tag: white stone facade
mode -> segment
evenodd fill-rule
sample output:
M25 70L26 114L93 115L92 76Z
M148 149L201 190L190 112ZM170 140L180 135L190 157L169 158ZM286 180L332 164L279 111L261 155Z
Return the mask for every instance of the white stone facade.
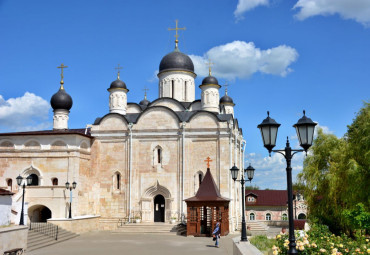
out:
M201 99L202 109L208 111L215 112L219 113L219 100L220 102L219 90L220 86L215 84L216 85L201 85L200 87L202 91L201 94Z
M158 75L159 81L159 98L166 97L173 98L181 102L193 102L195 99L195 83L194 79L196 75L194 73L183 71L173 71L171 72L163 72Z
M54 110L53 123L53 128L56 129L68 129L69 111L64 109L56 109Z
M109 89L109 94L110 92L109 99L109 105L110 113L118 113L124 115L126 115L127 103L127 90L119 88L115 89Z

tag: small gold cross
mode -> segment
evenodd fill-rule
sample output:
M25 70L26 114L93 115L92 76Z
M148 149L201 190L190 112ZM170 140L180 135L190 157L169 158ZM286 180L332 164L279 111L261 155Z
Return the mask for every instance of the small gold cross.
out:
M208 59L208 63L206 63L209 67L209 76L211 76L211 66L215 64L214 63L210 61L212 60Z
M176 24L176 27L174 28L168 28L169 31L174 30L176 31L175 38L176 38L175 43L176 48L178 48L178 39L179 35L178 34L178 30L186 30L186 27L180 28L178 26L178 20L175 20Z
M63 72L63 68L68 68L68 66L65 66L62 62L61 66L56 67L61 69L61 79L60 83L61 85L61 89L64 89L63 85L64 83L63 79L64 77Z
M144 98L147 99L147 92L149 89L145 86L143 90L144 90L145 93Z
M122 66L121 68L119 63L117 67L114 68L117 70L118 70L117 77L118 81L120 78L120 69L124 69L123 68Z

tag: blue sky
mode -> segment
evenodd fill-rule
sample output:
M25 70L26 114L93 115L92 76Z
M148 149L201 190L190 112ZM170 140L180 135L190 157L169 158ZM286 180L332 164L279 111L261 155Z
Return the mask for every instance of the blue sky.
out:
M108 94L106 90L116 77L115 67L119 63L123 68L121 78L129 87L128 102L139 102L143 97L145 86L149 88L148 99L153 100L158 97L158 87L156 75L161 58L174 49L174 33L167 30L178 18L180 27L186 26L186 31L180 31L179 48L193 59L198 77L196 81L199 85L207 71L205 61L209 58L214 62L213 73L221 84L229 83L229 94L236 104L235 112L247 143L246 149L247 159L257 169L253 183L263 188L286 189L285 162L280 155L273 155L270 159L263 146L257 126L266 116L266 111L270 110L272 117L281 124L276 148L283 148L286 136L292 137L292 146L297 146L295 131L292 127L302 115L302 109L326 131L342 137L357 112L369 98L370 22L370 1L360 0L252 0L122 1L21 1L0 0L0 132L52 129L52 111L49 103L51 96L59 89L60 71L56 67L63 63L70 67L65 70L65 89L72 97L74 102L70 115L69 128L80 128L93 123L96 117L105 115L108 111ZM302 168L302 153L293 162L293 173L294 177ZM200 99L200 89L196 88L196 97Z

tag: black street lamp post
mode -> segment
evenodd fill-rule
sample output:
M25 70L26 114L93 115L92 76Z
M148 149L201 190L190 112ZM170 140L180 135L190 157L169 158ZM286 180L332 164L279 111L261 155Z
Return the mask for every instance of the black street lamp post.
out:
M22 202L22 206L20 218L20 222L19 225L24 225L24 203L25 187L26 187L25 183L23 183L23 187ZM17 183L20 187L24 178L19 175L16 179L17 181ZM32 178L33 177L29 176L25 179L27 180L27 185L30 185L32 182Z
M72 184L72 186L69 185L71 184L67 181L65 184L67 191L69 188L70 192L70 200L69 213L69 217L71 220L72 216L72 209L71 211L72 205L72 189L75 189L77 184L75 181Z
M242 186L242 222L241 237L241 241L248 241L246 231L245 212L245 206L244 208L245 198L245 182L249 180L251 183L251 181L253 178L255 169L250 165L245 169L244 168L244 172L242 175L241 180L237 180L239 170L235 165L230 169L232 177L233 180L236 181L240 182ZM246 174L247 172L248 180L245 180L244 178L245 172Z
M307 151L312 144L313 141L314 129L317 124L310 119L305 116L305 111L303 111L304 116L292 127L296 128L297 135L299 139L300 145L304 150L291 149L288 136L285 149L281 150L272 150L276 144L277 132L280 125L273 119L269 117L269 112L267 112L268 116L262 123L258 125L259 130L260 129L264 145L264 146L268 151L271 156L271 152L276 152L281 154L285 157L287 164L287 179L288 201L288 209L289 231L289 247L288 254L298 254L296 247L296 242L294 234L293 205L292 182L292 173L291 162L292 158L296 153L305 151L307 154Z

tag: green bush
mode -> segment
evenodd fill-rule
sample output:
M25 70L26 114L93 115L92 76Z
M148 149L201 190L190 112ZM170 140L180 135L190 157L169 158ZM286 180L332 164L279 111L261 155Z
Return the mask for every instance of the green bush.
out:
M338 255L347 254L370 254L370 248L369 241L368 237L360 234L355 237L357 238L352 238L344 234L337 236L331 233L326 226L322 225L314 224L311 229L311 230L305 233L304 231L295 231L297 248L300 254L310 255L323 254ZM276 246L271 247L274 255L281 254L287 254L288 249L289 245L288 235L276 235Z
M271 250L271 249L275 243L276 242L275 239L268 239L267 236L263 235L258 235L250 238L250 242L258 249L261 251L266 251Z

